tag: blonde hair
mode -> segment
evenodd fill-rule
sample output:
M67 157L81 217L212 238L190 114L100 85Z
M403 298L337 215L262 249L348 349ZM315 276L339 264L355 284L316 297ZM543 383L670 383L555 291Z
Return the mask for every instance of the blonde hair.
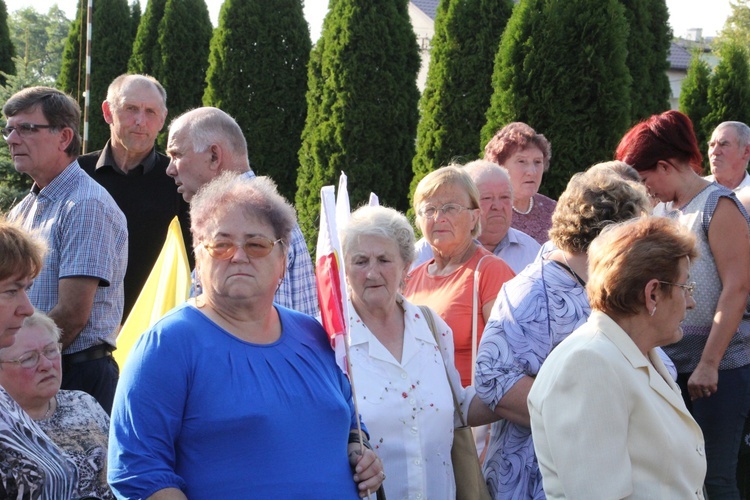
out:
M479 193L475 183L463 168L457 165L449 165L440 168L430 173L421 180L417 186L414 195L413 206L415 213L418 213L423 201L427 198L433 195L441 188L447 185L453 185L463 190L469 197L469 209L479 209ZM481 227L480 218L477 216L477 221L471 232L471 237L477 237L481 232Z
M5 280L17 276L34 278L38 275L42 268L46 245L16 224L0 217L0 280Z

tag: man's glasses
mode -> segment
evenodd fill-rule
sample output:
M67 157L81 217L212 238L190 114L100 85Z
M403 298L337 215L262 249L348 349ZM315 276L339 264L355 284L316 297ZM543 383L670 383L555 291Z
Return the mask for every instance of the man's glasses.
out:
M679 287L685 290L689 296L692 296L695 290L696 286L696 282L680 283L675 283L663 281L659 281L659 283Z
M251 258L260 258L269 255L277 243L285 244L279 239L274 241L268 238L261 236L255 236L245 240L242 244L227 240L221 240L208 243L202 243L202 245L208 252L211 257L218 260L227 260L232 258L235 254L238 248L242 247L247 256Z
M0 128L0 132L5 140L8 140L13 131L17 132L20 137L26 137L32 134L37 132L42 129L51 129L56 128L52 125L25 123L21 123L14 126L7 126L1 129Z
M44 349L27 352L15 360L0 360L0 363L17 363L23 368L35 368L38 364L42 356L51 361L59 358L61 353L62 344L58 343L47 345Z
M448 203L439 208L430 205L421 207L418 211L418 214L422 217L428 219L433 219L441 212L447 217L454 217L463 210L469 209L468 208L456 203Z

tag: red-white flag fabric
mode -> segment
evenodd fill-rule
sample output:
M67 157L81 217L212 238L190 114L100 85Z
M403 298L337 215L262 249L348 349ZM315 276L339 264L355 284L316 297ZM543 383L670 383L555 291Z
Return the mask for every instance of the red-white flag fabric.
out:
M328 335L336 356L336 362L343 371L348 374L346 355L348 338L348 320L346 286L340 241L338 235L336 216L336 204L334 200L334 186L324 186L321 190L321 204L320 227L317 244L316 255L316 274L319 303L321 314L321 321Z

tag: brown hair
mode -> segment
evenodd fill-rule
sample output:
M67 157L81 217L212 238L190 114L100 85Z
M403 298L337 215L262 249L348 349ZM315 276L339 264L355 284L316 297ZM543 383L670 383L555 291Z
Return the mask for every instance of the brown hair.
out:
M647 283L653 279L669 282L674 282L678 279L680 258L689 257L692 261L698 256L694 235L688 230L675 221L663 217L646 216L608 227L591 245L588 255L589 264L589 280L586 287L591 308L610 314L633 315L638 313L639 307L645 303L644 290ZM667 284L660 284L660 287L674 287Z
M551 145L544 135L535 133L537 132L527 124L520 122L512 122L504 127L495 134L485 147L484 158L501 166L514 154L518 151L522 151L530 147L536 147L542 152L544 160L544 172L548 171L550 165L551 155Z
M18 276L34 278L38 275L42 268L44 256L46 248L44 244L15 224L0 217L0 280L5 280Z

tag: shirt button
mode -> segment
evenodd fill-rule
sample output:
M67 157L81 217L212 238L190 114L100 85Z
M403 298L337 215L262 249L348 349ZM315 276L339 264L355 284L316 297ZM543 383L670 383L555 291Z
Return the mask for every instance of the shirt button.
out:
M409 401L410 404L413 405L417 402L416 401L414 398L411 398Z
M416 496L417 499L419 499L423 498L423 495L420 493L419 492Z
M416 435L418 432L418 431L417 427L411 427L411 433L412 435Z
M406 379L407 377L406 373L401 373L401 377L402 379Z
M414 464L419 466L420 464L421 466L421 460L419 459L415 459L414 462Z
M703 456L704 454L704 448L700 445L696 447L696 450L700 456Z

